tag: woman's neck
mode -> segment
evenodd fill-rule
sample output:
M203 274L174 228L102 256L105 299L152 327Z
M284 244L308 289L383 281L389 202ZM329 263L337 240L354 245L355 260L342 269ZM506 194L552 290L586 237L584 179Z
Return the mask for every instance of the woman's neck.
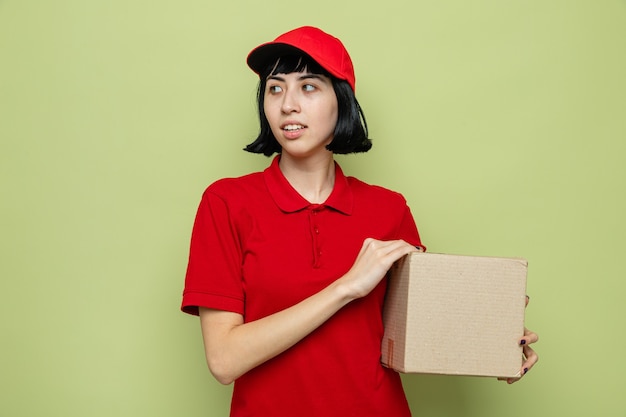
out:
M279 166L284 176L294 189L308 201L313 204L321 204L325 202L333 190L335 179L335 166L332 152L326 154L315 158L306 158L300 159L294 158L286 154L281 156Z

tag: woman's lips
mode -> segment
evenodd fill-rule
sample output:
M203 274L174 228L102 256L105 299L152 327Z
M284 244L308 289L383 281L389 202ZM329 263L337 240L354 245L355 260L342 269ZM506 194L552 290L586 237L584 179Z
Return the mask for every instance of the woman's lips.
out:
M296 139L300 137L303 133L306 128L304 125L296 123L288 123L280 127L286 139Z

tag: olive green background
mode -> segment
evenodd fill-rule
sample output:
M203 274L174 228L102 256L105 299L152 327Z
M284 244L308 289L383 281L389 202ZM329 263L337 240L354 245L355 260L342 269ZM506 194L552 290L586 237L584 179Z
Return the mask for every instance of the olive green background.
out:
M337 157L347 173L404 193L430 251L458 254L526 257L529 261L527 325L540 334L540 363L519 383L511 386L486 378L405 375L406 390L415 416L626 416L624 385L626 210L626 0L402 1L321 0L314 2L282 1L0 0L0 417L171 417L185 415L226 416L231 388L217 384L206 369L197 319L178 312L193 215L203 189L215 179L263 169L270 160L240 150L256 135L255 76L243 63L250 48L296 26L314 24L340 37L351 52L357 71L357 95L366 113L375 147L368 154Z

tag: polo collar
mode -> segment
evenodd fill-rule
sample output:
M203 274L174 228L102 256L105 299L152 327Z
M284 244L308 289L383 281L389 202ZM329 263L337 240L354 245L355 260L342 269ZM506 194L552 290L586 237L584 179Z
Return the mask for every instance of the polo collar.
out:
M291 186L283 174L279 167L280 155L277 155L273 160L270 166L264 170L264 178L270 194L275 202L281 210L288 213L292 212L296 212L311 206L320 206L320 205L312 204L303 197ZM352 214L353 204L353 196L348 181L339 165L335 161L335 182L333 190L325 203L321 205L329 207L348 215Z

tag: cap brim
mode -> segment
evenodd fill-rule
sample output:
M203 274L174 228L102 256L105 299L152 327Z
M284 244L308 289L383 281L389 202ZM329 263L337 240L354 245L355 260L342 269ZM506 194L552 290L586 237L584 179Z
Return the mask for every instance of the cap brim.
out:
M302 50L291 45L283 43L270 42L259 46L250 52L247 58L247 64L255 73L259 74L271 63L279 57L283 55L287 55L291 53L295 53L309 55Z

